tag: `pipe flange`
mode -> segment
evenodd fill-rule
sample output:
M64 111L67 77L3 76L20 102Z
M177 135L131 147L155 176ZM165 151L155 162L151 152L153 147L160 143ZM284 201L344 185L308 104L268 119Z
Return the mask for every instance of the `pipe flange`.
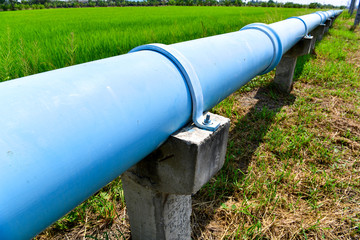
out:
M195 125L200 128L212 131L214 131L218 128L220 124L212 120L208 117L205 118L203 114L204 112L203 95L202 90L198 76L189 60L187 58L174 48L168 45L162 44L148 44L146 45L139 46L133 49L128 53L131 53L146 50L153 51L163 55L171 61L175 65L186 82L191 95L192 105L192 119Z
M298 17L291 17L287 19L298 19L299 20L304 24L305 28L305 32L304 36L307 36L308 34L308 28L306 23L302 18Z
M283 54L282 43L279 36L274 29L272 29L269 25L261 23L254 23L244 26L240 31L244 30L253 29L258 30L266 34L272 42L274 50L274 55L272 60L270 64L264 71L259 74L260 75L267 73L274 69L277 66L281 59Z

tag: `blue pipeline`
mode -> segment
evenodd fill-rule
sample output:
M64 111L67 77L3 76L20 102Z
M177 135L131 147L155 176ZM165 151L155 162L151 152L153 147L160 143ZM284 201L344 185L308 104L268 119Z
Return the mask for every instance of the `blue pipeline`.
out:
M167 55L144 47L127 54L0 83L0 239L28 239L33 237L161 145L170 135L191 121L194 97L189 88L184 71L179 70L186 62L194 73L188 78L197 78L197 90L202 90L198 98L203 111L209 110L257 75L270 71L278 64L282 55L302 38L327 19L339 15L342 11L328 11L292 18L268 25L264 24L252 24L244 27L241 31L169 45L172 52L176 52L183 60L178 65Z

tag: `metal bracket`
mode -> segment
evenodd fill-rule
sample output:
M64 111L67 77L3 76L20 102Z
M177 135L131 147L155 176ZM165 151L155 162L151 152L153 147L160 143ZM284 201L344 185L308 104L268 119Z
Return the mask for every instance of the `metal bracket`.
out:
M186 82L191 95L192 105L192 119L195 125L200 128L212 131L214 131L218 128L220 124L210 119L210 115L206 115L204 118L204 112L203 95L202 90L199 79L194 69L189 60L178 51L174 48L168 45L162 44L146 44L132 49L129 53L146 50L153 51L161 54L166 57L176 66Z

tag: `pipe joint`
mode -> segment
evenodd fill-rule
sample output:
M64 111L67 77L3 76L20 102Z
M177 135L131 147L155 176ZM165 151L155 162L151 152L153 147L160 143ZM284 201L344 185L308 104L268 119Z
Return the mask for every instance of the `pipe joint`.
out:
M261 23L254 23L246 26L239 30L244 30L253 29L258 30L264 33L268 36L271 41L273 45L274 53L273 58L271 62L267 68L262 72L259 75L265 74L269 72L275 68L281 60L283 52L281 39L274 29L272 29L269 25Z
M321 19L321 24L325 23L326 19L326 18L322 12L316 12L313 14L317 14Z
M287 19L297 19L301 21L304 25L305 29L305 33L304 36L307 36L308 34L308 28L306 23L302 18L298 17L291 17Z
M153 51L163 55L171 61L175 65L186 82L191 96L192 104L192 119L195 125L200 128L211 131L215 131L219 127L219 123L216 122L204 117L204 105L203 94L202 90L198 76L191 63L186 57L174 48L168 45L162 44L146 44L133 49L128 53L131 53L146 50Z

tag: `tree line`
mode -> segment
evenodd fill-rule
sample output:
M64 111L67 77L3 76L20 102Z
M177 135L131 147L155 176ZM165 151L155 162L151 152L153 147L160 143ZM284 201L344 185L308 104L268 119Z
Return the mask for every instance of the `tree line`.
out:
M15 10L41 9L50 8L68 8L91 7L110 7L141 6L242 6L265 7L294 8L311 8L326 9L339 8L329 4L312 3L308 4L299 4L291 2L283 3L278 3L272 0L266 1L254 1L256 0L248 1L247 3L241 0L169 0L149 0L139 1L117 0L73 0L69 1L37 0L22 0L22 2L18 2L17 0L0 0L0 10L6 11ZM343 10L346 6L339 7Z

